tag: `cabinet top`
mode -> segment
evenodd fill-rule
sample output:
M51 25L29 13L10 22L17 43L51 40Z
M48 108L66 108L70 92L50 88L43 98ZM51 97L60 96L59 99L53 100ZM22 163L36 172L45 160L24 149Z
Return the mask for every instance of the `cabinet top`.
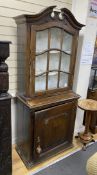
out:
M50 6L48 7L39 13L33 15L29 14L25 14L14 17L15 20L17 24L26 23L36 24L40 24L50 21L54 21L66 23L67 20L71 25L74 28L78 30L79 30L84 26L86 26L82 24L77 21L74 16L71 12L71 11L66 8L64 8L60 9L60 13L59 11L55 11L54 8L57 6Z
M65 102L65 103L69 102L73 100L77 100L80 96L72 91L68 91L68 93L59 93L58 95L58 93L55 95L49 96L44 98L44 97L37 98L31 99L32 98L28 99L26 97L17 95L17 98L25 104L31 109L36 110L42 109L47 107L51 107L52 106L61 104Z
M12 42L10 41L0 41L0 44L12 44Z
M13 97L9 94L6 94L4 97L1 93L0 96L0 101L8 100L12 98Z

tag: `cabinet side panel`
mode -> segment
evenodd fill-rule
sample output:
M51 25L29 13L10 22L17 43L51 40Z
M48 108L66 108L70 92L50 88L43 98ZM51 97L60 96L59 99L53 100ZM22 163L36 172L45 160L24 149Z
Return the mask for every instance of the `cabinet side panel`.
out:
M26 39L27 41L26 34L26 25L24 24L19 24L17 27L17 54L18 52L17 56L18 54L17 59L17 89L18 93L24 93L26 84L25 79L25 67L26 51Z
M32 160L33 143L33 122L32 115L29 108L27 106L17 99L17 121L16 125L17 125L16 127L17 131L16 129L17 137L17 146L19 154L23 157L21 158L25 160L24 161L28 162Z
M0 175L11 175L12 173L12 153L11 138L11 99L7 99L3 100L0 100Z

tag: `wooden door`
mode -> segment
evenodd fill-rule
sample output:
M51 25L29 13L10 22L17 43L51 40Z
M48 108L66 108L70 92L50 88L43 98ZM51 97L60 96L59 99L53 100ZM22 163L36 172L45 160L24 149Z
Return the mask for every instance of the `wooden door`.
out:
M72 142L72 138L74 126L75 114L74 109L75 109L73 101L68 103L64 104L47 109L35 112L35 150L35 157L38 158L42 156L45 156L45 154L49 154L50 156L50 152L58 150L58 148L63 147L65 147Z

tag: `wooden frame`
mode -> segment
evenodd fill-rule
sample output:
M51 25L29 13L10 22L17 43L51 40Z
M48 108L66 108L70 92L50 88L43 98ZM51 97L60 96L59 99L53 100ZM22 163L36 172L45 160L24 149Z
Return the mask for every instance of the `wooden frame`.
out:
M62 52L68 55L72 55L70 57L71 62L70 65L70 70L72 70L72 72L63 72L69 74L73 75L70 77L69 75L69 83L68 83L70 87L64 88L62 89L64 90L66 89L71 89L72 87L72 83L71 79L72 79L74 72L74 63L75 59L72 60L73 50L75 50L76 46L75 48L75 43L72 43L72 44L74 48L75 49L70 48L72 49L71 54L69 54L64 51L62 51L62 48L58 49L54 48L51 48L50 50L50 40L51 36L50 29L56 27L57 29L57 27L63 31L65 31L66 26L61 24L63 23L55 22L48 22L47 24L39 25L40 26L36 25L35 25L31 27L31 34L32 32L31 39L31 61L29 62L33 63L31 65L31 74L34 76L29 75L29 76L31 79L31 86L30 84L31 90L31 94L34 94L31 96L47 93L48 95L50 91L55 92L57 91L58 92L63 88L60 88L58 87L59 85L59 72L61 71L60 68L61 60L61 56ZM45 72L46 74L46 89L43 93L41 92L35 93L35 75L34 77L35 73L35 55L39 56L37 55L41 54L40 55L44 53L47 52L47 72ZM53 50L60 51L60 57L59 70L56 71L58 71L58 75L57 89L49 90L48 89L48 76L49 66L48 68L49 64L49 51L50 51ZM36 42L35 38L36 34L36 32L45 30L48 29L48 50L44 50L44 52L40 52L39 54L36 54L35 48ZM69 33L70 34L74 37L75 35L74 36L74 31L71 31L73 32ZM62 47L62 40L61 42L61 47ZM34 42L34 46L33 44ZM66 32L68 33L67 31Z
M83 25L77 22L76 20L70 11L66 9L61 9L61 15L63 16L61 20L60 17L60 12L55 11L54 14L56 15L53 17L51 16L53 9L56 6L51 6L42 12L36 15L22 15L20 16L15 18L15 19L18 25L19 24L26 23L25 30L27 31L25 36L24 36L26 39L26 43L22 43L25 45L26 53L26 62L25 83L26 85L24 90L26 96L31 97L38 96L46 94L49 95L55 92L60 92L65 90L72 89L73 83L74 72L76 57L77 44L76 42L78 38L78 35L79 31ZM72 50L70 60L70 72L68 72L69 76L68 83L68 87L62 88L59 87L59 83L58 81L57 83L57 87L52 90L49 90L48 87L48 77L49 65L50 51L54 49L55 50L60 52L60 60L58 74L58 80L59 82L60 77L59 75L60 73L61 57L63 50L62 52L62 48L58 49L59 48L50 48L51 32L50 33L51 28L57 28L68 33L68 34L72 35L73 39L72 44ZM46 52L47 54L47 71L45 72L46 76L46 90L35 93L35 60L36 54L38 57L38 53L36 53L36 33L40 31L46 30L47 29L48 31L48 49L40 53L41 54ZM60 40L61 48L62 46L62 44L63 40L64 39ZM66 54L68 53L63 52Z
M18 31L18 42L19 50L20 54L18 60L23 57L22 64L26 63L23 69L22 68L23 76L20 84L18 84L17 103L17 125L16 123L17 141L16 148L19 154L27 167L27 168L31 168L33 165L38 163L72 146L73 133L76 114L77 102L79 95L72 91L75 65L76 57L77 46L79 31L84 25L78 23L72 14L68 9L61 9L61 13L53 10L56 6L51 6L42 12L38 14L34 15L22 15L15 18L17 23ZM37 47L37 33L44 30L48 30L46 41L46 48L39 53L36 52ZM45 74L46 79L45 84L45 90L35 92L35 77L40 75ZM46 67L36 73L36 58L44 53L47 53L46 58ZM66 53L66 47L63 45L64 35L65 32L73 36L72 39L71 53ZM57 70L57 75L56 88L50 89L49 86L49 72L56 72ZM69 76L68 81L68 86L60 86L60 72L68 73ZM52 32L53 34L56 27L56 31L60 31L59 41L60 47L55 47L56 35L55 38L54 45L49 46L52 42ZM53 55L58 58L58 62L57 66L50 66L50 62L52 58L51 53L53 50L59 54L58 56ZM68 55L70 55L70 63L67 59L68 66L63 69L64 67L61 66L63 52ZM21 50L20 45L22 45L22 49ZM54 15L50 15L54 12ZM42 62L42 57L40 63ZM22 87L23 83L25 85ZM55 87L54 85L50 87Z

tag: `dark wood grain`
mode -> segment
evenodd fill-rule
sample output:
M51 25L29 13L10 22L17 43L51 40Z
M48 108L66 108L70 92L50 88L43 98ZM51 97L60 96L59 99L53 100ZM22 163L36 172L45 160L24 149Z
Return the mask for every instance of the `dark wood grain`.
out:
M91 132L94 134L96 134L97 132L97 112L93 112L91 115L90 128ZM88 91L87 98L92 99L97 101L97 90L94 90L94 91L90 89L88 89ZM85 113L85 115L86 115L86 114Z
M4 97L3 100L0 100L0 175L11 175L12 173L12 153L11 138L11 99L10 97L6 99L6 97Z
M19 93L24 93L27 97L31 97L36 96L35 89L35 56L37 55L36 50L36 32L42 31L48 29L50 30L51 28L56 27L63 31L65 31L72 35L73 36L72 51L70 68L70 72L72 75L73 76L69 76L69 89L72 89L73 83L74 72L76 57L77 42L79 30L84 26L78 22L77 21L72 14L68 9L61 9L62 11L63 16L63 20L60 20L59 16L60 12L55 11L55 16L53 19L51 16L52 11L55 6L50 6L52 7L49 7L40 13L35 15L24 15L18 16L14 18L16 22L18 25L19 30L18 31L18 36L19 36L21 32L21 38L22 46L26 56L26 65L24 69L26 70L25 74L23 75L27 78L24 78L24 83L23 83L25 88L26 89L22 88L22 92L19 91ZM50 91L54 91L47 88L48 82L48 76L46 76L46 90L48 91L42 92L37 92L37 96L42 95L46 92L46 94L50 94ZM50 48L50 35L49 33L48 40L48 50L44 51L43 52L43 53L47 52L48 58L48 63L49 63L49 52L51 50L55 48ZM59 82L59 75L60 73L58 71L58 80ZM60 55L62 51L62 48L60 48ZM60 91L60 88L58 87L57 90L58 91ZM47 70L46 75L48 75L48 70ZM62 46L62 42L60 40L61 44ZM48 64L47 67L48 69L49 64ZM20 40L18 37L18 41ZM58 48L55 50L59 50ZM58 85L58 83L57 81L57 87ZM55 94L56 92L56 90L55 88ZM20 25L21 27L21 28L19 27ZM65 87L64 90L66 89Z
M51 15L55 6L51 6L46 9L40 13L35 15L23 15L13 18L15 19L19 29L18 32L18 37L20 33L24 33L21 40L24 52L21 56L24 57L23 62L24 64L26 56L26 63L23 72L25 72L23 79L25 86L22 91L18 90L17 97L17 121L16 125L17 131L17 141L16 148L19 154L27 167L30 168L36 164L66 149L72 146L72 142L74 130L75 119L76 115L77 101L80 96L72 91L75 65L76 58L77 44L78 37L80 29L85 25L78 23L72 14L68 9L60 9L64 18L60 19L60 12L54 10L54 17ZM44 32L45 30L48 31L47 46L44 50L36 51L36 41L37 33L41 31ZM47 55L47 67L44 72L39 72L39 74L35 75L36 61L36 56L43 55L45 52ZM35 78L43 76L45 73L46 77L46 90L35 92ZM52 28L60 30L61 35L59 41L60 47L56 49L56 45L51 46L51 42L52 36L51 32ZM50 70L50 58L51 51L59 52L59 64L57 68ZM55 71L58 72L58 75L56 88L50 89L48 86L48 74ZM62 46L63 42L67 42L63 36L64 32L71 35L73 39L71 53L67 52L69 48L62 50ZM69 70L61 70L61 65L62 53L66 55L70 55L70 63ZM60 77L60 72L65 72L68 76L68 84L64 82L64 86L60 87L59 85ZM41 41L40 45L45 44ZM65 55L63 60L65 61ZM41 84L43 83L41 80ZM25 39L22 38L25 37Z
M11 175L12 173L12 154L11 131L11 96L7 93L9 85L9 81L8 68L7 63L6 65L5 61L9 55L9 46L10 42L6 41L0 41L0 175Z
M67 94L53 95L52 97L40 98L32 99L30 103L26 100L25 102L25 97L17 97L17 124L16 124L18 140L17 139L17 144L16 148L19 154L27 167L27 168L31 168L34 164L38 163L64 150L72 146L72 141L73 137L74 127L76 112L77 104L77 100L79 96L72 92L73 93Z

